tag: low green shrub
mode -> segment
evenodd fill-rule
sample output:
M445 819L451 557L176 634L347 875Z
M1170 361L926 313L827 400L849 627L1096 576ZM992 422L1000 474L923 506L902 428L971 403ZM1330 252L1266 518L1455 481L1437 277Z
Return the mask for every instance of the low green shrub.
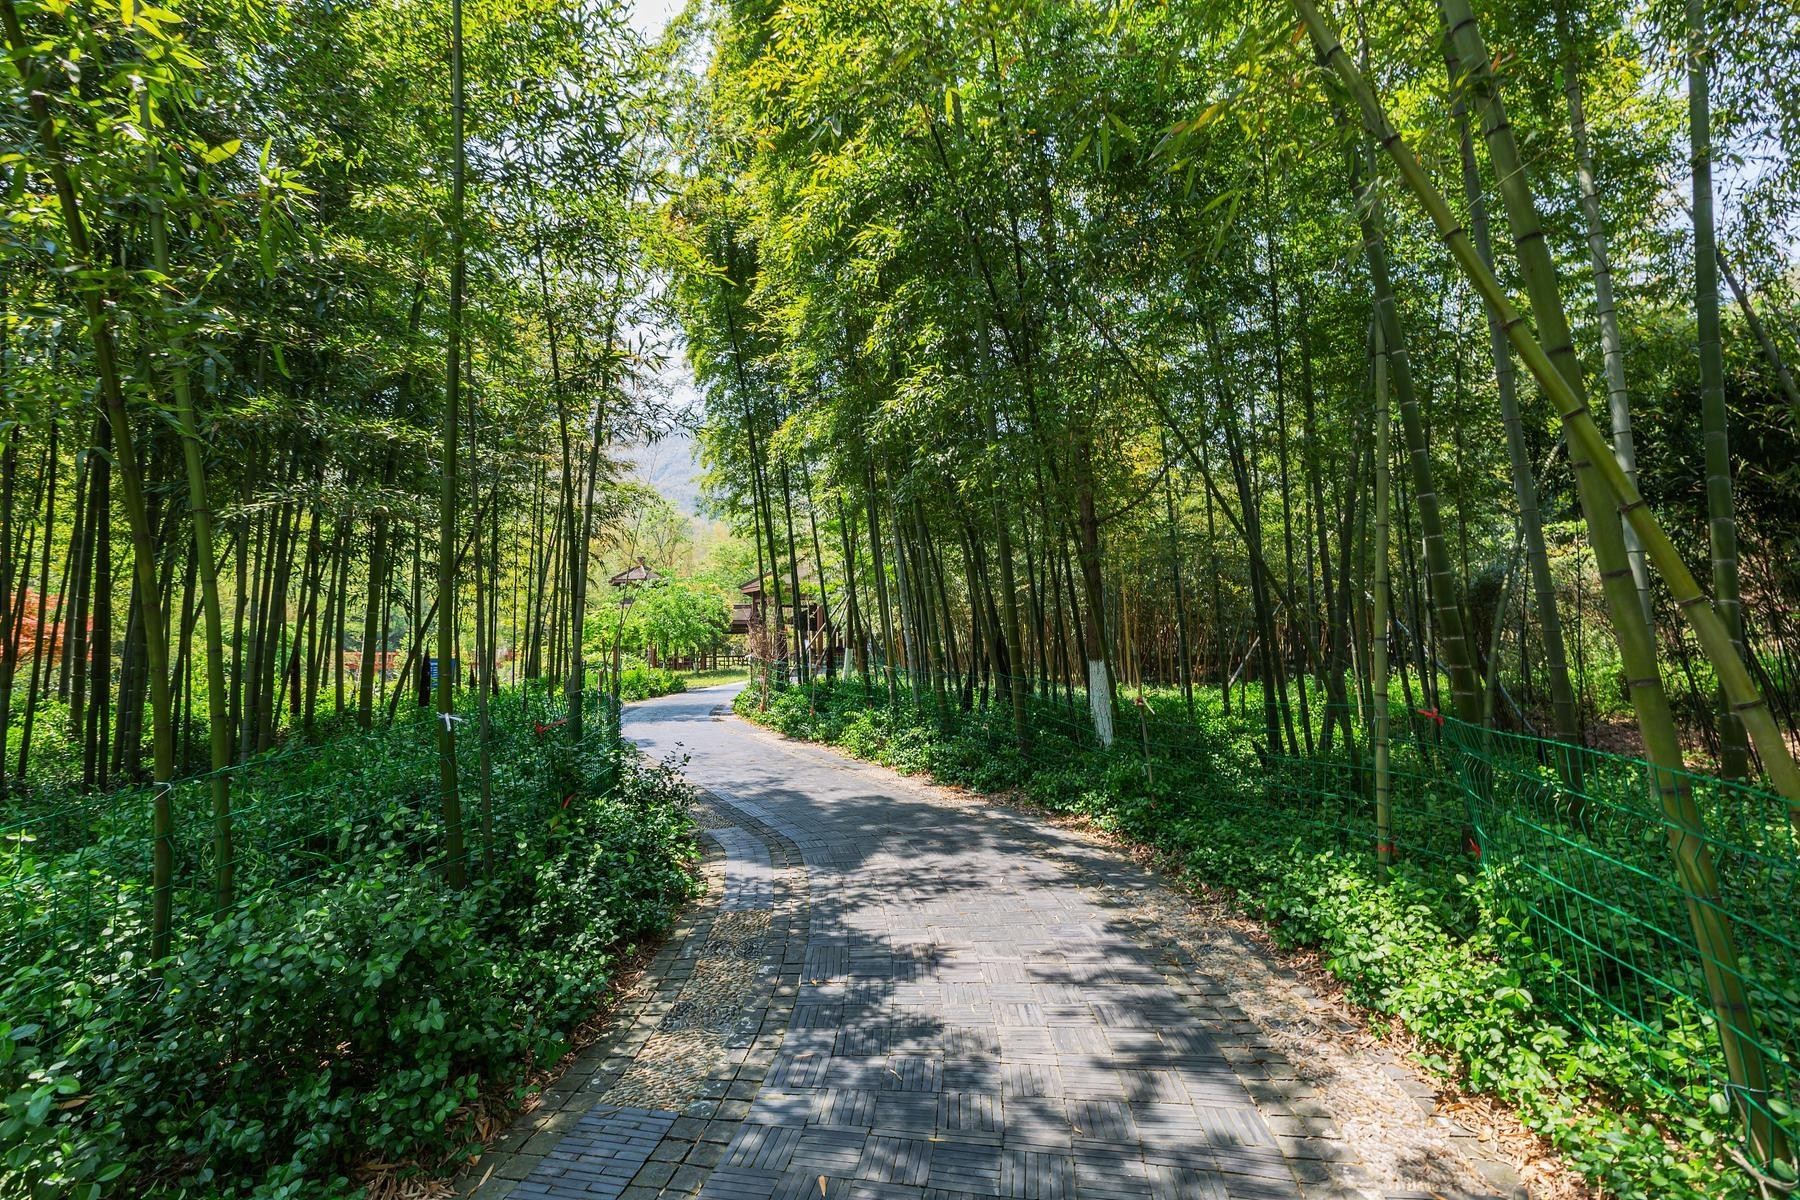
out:
M494 868L458 892L445 886L415 828L434 813L427 739L404 727L357 739L360 758L374 735L414 770L372 769L356 780L357 839L351 826L283 843L296 860L336 843L354 848L311 866L299 880L260 889L179 940L176 954L154 971L142 964L143 902L97 908L91 930L49 930L87 953L60 953L47 940L33 959L0 966L0 1194L41 1199L126 1194L159 1197L338 1197L360 1192L355 1169L373 1160L433 1165L457 1155L471 1135L465 1111L483 1093L517 1093L528 1073L565 1055L575 1029L603 1000L621 957L665 927L694 888L695 845L682 782L670 768L640 765L634 751L597 737L554 754L515 715L496 731ZM297 807L311 794L301 782L334 754L328 745L261 787ZM128 859L101 889L142 898ZM92 844L63 854L95 871L106 858ZM68 881L52 869L28 878Z
M1017 794L1046 809L1081 815L1138 843L1156 847L1194 879L1233 890L1243 907L1269 922L1279 942L1317 949L1357 1003L1396 1020L1434 1049L1423 1065L1511 1103L1527 1126L1551 1140L1574 1166L1613 1196L1650 1199L1750 1196L1746 1177L1721 1161L1731 1122L1722 1114L1694 1117L1667 1102L1636 1064L1646 1054L1699 1054L1709 1015L1674 1010L1659 1030L1644 1030L1622 1020L1601 1039L1583 1036L1540 1000L1556 966L1530 939L1491 870L1471 877L1442 862L1419 862L1378 881L1364 842L1348 840L1325 820L1292 821L1270 789L1279 787L1244 736L1201 714L1199 736L1181 755L1159 758L1149 770L1125 728L1113 749L1099 749L1065 712L1034 703L1028 749L1016 746L1005 719L886 703L885 694L849 682L833 688L790 688L773 694L766 710L754 688L737 697L738 713L794 737L830 743L862 758L973 790Z
M627 702L643 700L686 691L686 683L679 674L666 668L630 663L622 668L619 675L619 694L621 701Z

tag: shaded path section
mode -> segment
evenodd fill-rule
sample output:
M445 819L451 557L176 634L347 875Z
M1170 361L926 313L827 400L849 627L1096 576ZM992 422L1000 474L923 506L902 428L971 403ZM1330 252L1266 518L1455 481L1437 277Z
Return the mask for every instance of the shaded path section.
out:
M563 1128L546 1119L480 1195L553 1200L590 1196L911 1200L977 1197L1209 1200L1289 1200L1407 1195L1372 1185L1309 1087L1218 982L1148 918L1158 881L1119 856L1029 817L912 783L817 748L781 741L725 714L731 690L711 689L632 706L625 730L652 757L684 757L687 777L706 792L698 813L714 850L710 927L676 952L679 984L645 1005L608 1061L576 1091ZM1490 1195L1465 1167L1420 1195Z

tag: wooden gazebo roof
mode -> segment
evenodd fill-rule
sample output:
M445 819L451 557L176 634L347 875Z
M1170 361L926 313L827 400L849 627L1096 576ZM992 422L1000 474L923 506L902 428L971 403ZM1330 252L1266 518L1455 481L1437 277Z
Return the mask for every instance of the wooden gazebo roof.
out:
M640 559L635 565L612 576L608 582L614 587L620 587L629 584L650 582L659 577Z

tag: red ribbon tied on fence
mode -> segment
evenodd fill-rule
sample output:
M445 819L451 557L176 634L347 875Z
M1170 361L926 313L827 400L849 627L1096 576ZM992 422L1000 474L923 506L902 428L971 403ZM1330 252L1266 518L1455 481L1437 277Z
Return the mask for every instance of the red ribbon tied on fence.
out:
M1428 709L1416 709L1417 714L1431 720L1441 727L1445 724L1445 719L1436 707Z

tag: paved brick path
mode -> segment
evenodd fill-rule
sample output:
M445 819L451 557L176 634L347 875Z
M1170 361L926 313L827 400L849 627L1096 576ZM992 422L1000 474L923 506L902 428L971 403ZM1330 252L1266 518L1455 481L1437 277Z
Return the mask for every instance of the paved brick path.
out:
M1023 816L907 786L879 771L816 748L784 743L721 713L730 692L714 688L632 707L626 730L652 756L687 754L686 774L708 794L697 812L711 845L709 899L655 960L612 1031L469 1176L462 1190L485 1200L701 1197L705 1200L959 1200L964 1197L1239 1200L1383 1196L1363 1183L1323 1108L1228 994L1144 919L1132 897L1158 884L1127 861Z

